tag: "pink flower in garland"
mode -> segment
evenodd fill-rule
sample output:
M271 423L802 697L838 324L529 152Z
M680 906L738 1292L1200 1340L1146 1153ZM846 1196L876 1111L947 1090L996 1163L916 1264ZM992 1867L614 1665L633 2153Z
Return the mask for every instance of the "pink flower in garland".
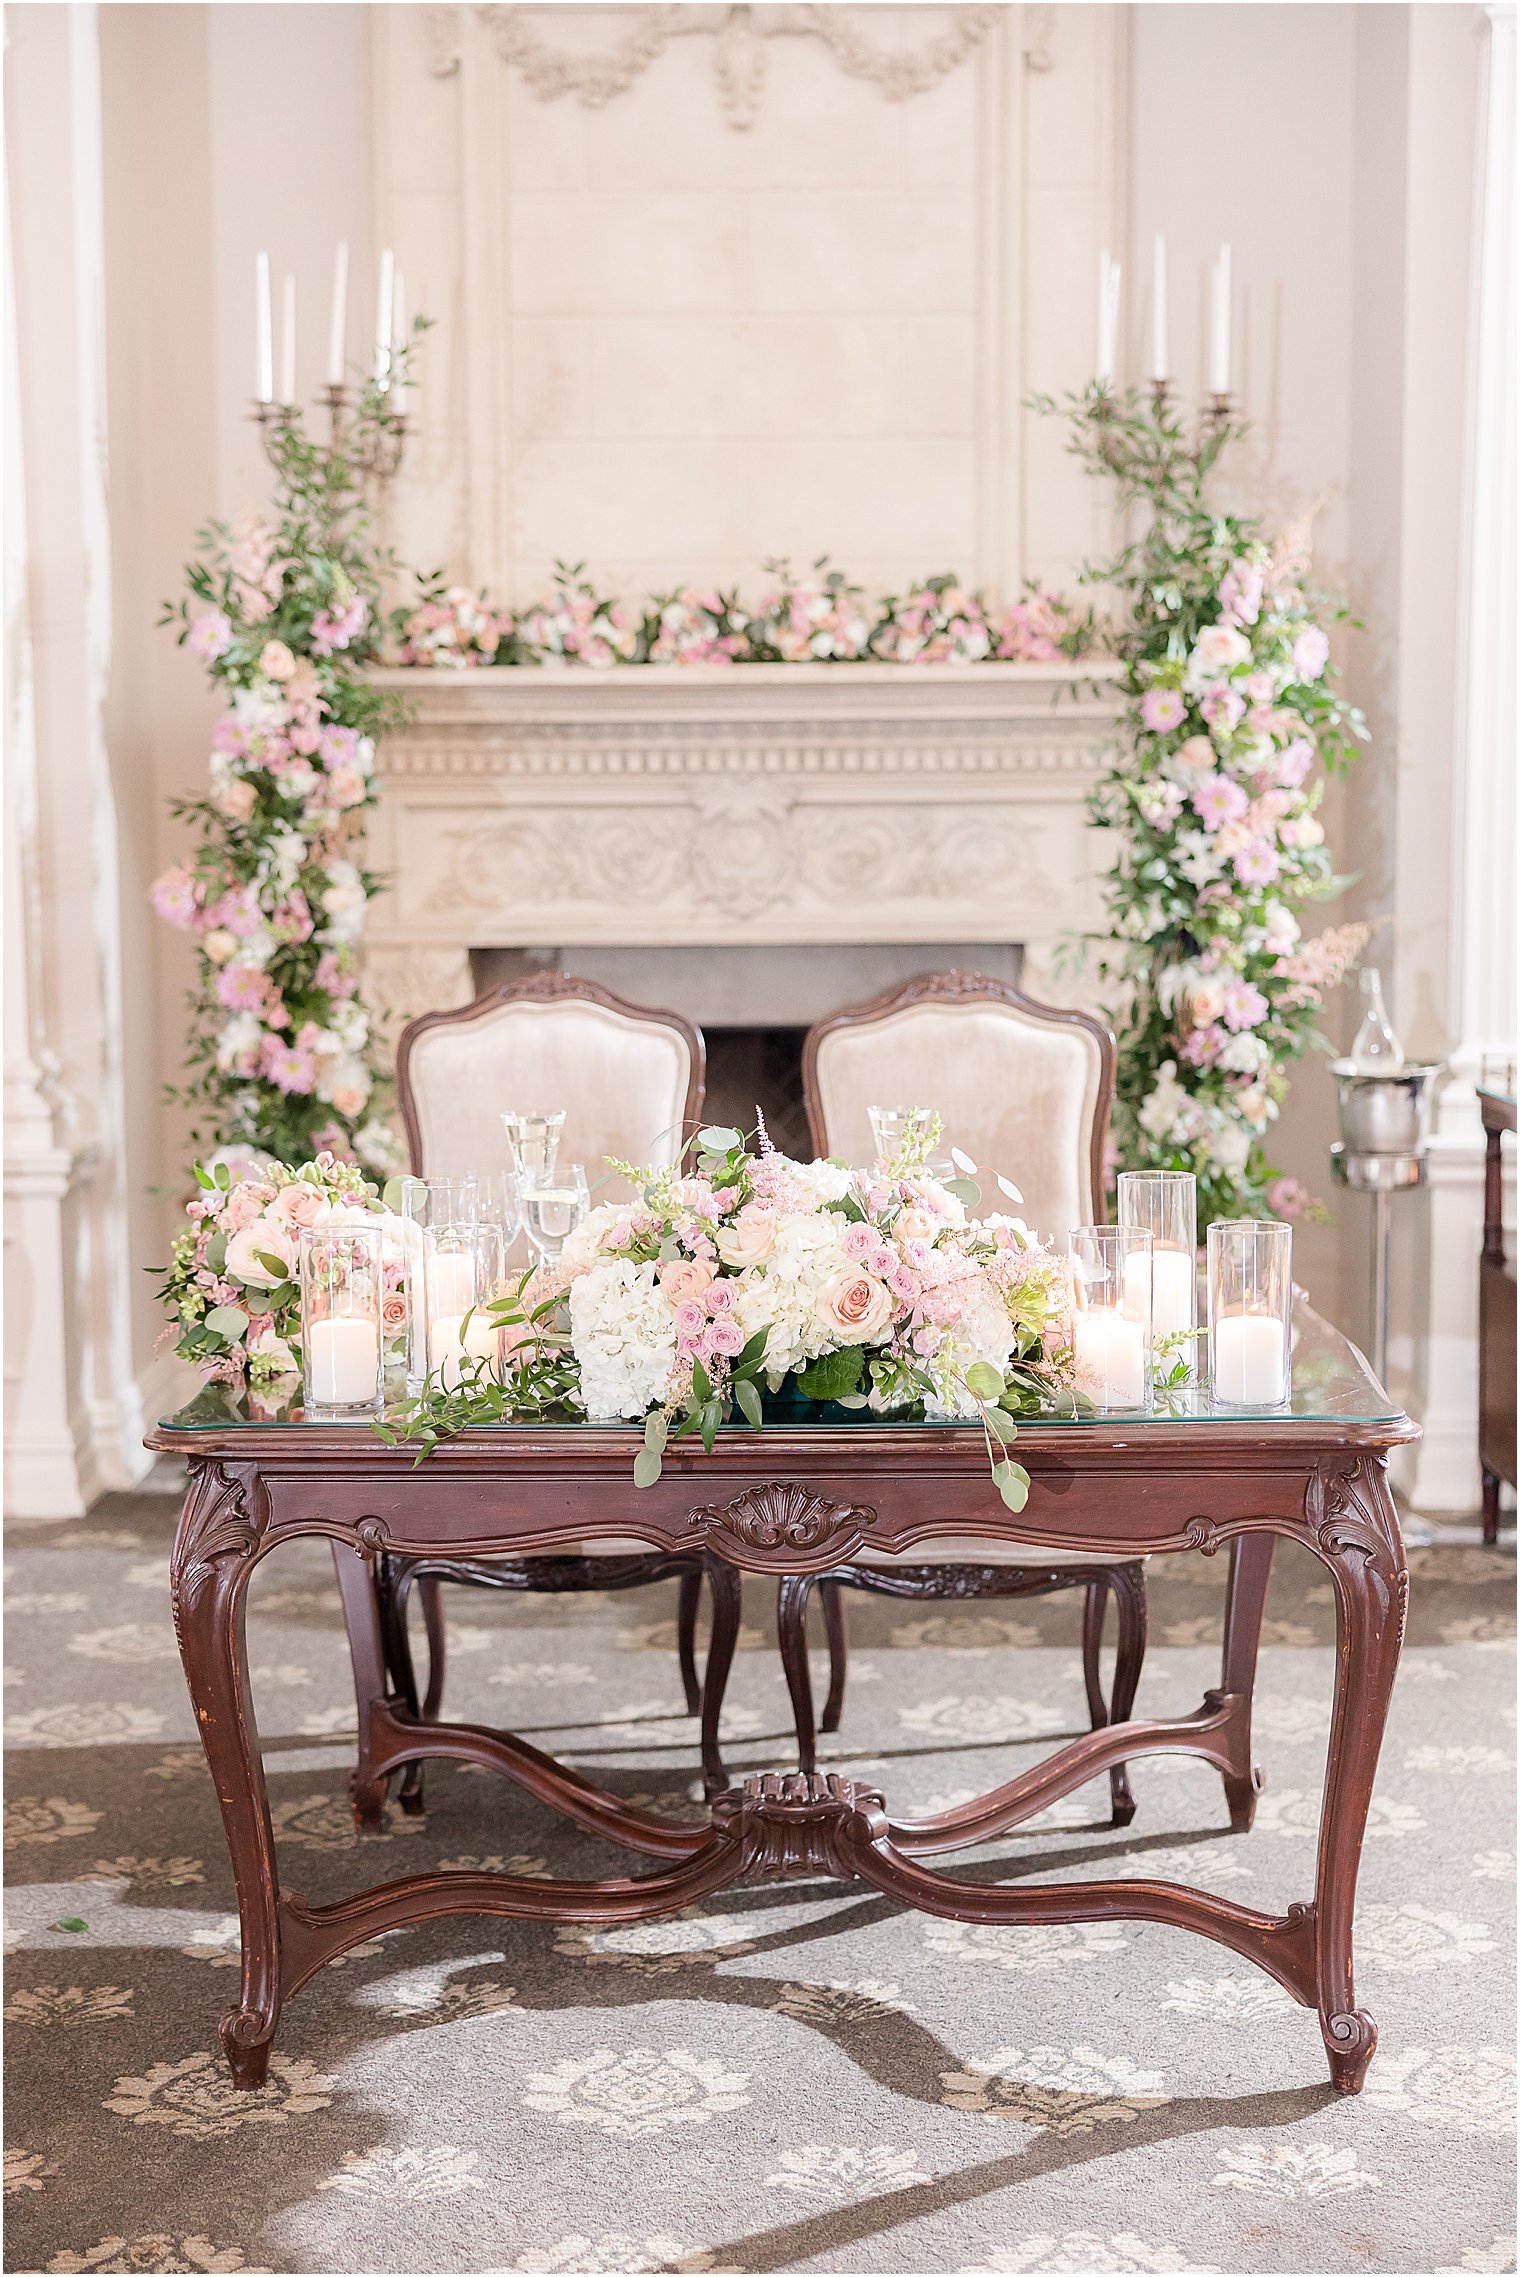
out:
M215 991L219 1003L228 1009L238 1011L262 1011L268 995L268 984L262 970L229 962L217 975Z
M336 650L348 647L363 629L367 616L367 605L362 596L355 593L341 611L319 611L313 620L311 637L314 654L327 657Z
M1220 583L1219 593L1221 622L1237 627L1254 624L1259 617L1263 593L1263 572L1259 566L1243 559L1236 559Z
M1191 804L1207 828L1217 830L1244 817L1250 802L1242 786L1230 778L1216 772L1204 778L1193 795Z
M1216 733L1231 734L1245 713L1245 701L1239 691L1225 683L1215 683L1205 694L1201 707L1203 714L1209 725Z
M1280 875L1281 863L1277 850L1264 838L1255 838L1235 855L1233 865L1236 876L1244 885L1263 886L1271 884Z
M1270 1009L1268 999L1255 985L1243 979L1234 979L1227 984L1225 991L1222 1018L1228 1028L1237 1033L1257 1026L1267 1016Z
M1291 652L1291 662L1296 679L1301 683L1313 682L1321 676L1329 659L1329 640L1323 629L1316 625L1309 625L1294 641Z
M232 626L226 615L220 610L211 610L197 615L191 622L186 643L192 654L205 661L212 662L224 655L232 642Z
M1151 688L1146 691L1141 702L1142 723L1147 730L1157 733L1167 733L1181 724L1185 714L1185 707L1181 696L1176 690L1167 688Z
M1211 1066L1217 1059L1226 1042L1225 1031L1216 1023L1210 1023L1191 1030L1181 1043L1179 1055L1185 1063L1198 1067Z
M269 924L276 937L287 942L304 942L310 938L314 930L314 921L304 892L298 888L270 914Z
M1297 736L1283 749L1276 761L1275 774L1277 783L1288 790L1301 787L1313 763L1315 753L1312 741L1305 736Z
M1302 1218L1310 1202L1309 1190L1294 1176L1283 1175L1270 1180L1265 1189L1266 1206L1277 1216L1291 1222Z
M172 865L150 887L150 901L161 919L181 930L193 930L201 914L202 887L186 865Z
M317 1078L313 1053L273 1035L265 1035L260 1050L260 1072L284 1094L309 1094L313 1089Z
M358 983L356 974L344 968L336 950L328 949L319 958L314 977L314 985L336 1000L342 1000L352 996L357 990Z

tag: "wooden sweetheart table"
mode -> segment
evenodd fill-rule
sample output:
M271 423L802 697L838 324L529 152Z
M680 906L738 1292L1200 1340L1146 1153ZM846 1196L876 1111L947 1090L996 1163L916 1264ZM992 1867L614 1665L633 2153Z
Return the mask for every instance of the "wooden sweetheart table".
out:
M1292 1401L1284 1411L1210 1413L1205 1393L1172 1395L1177 1412L1023 1425L1016 1450L1033 1479L1025 1511L1008 1514L990 1483L980 1427L799 1417L756 1433L726 1427L712 1454L671 1452L653 1488L632 1489L635 1430L575 1424L476 1428L417 1464L365 1426L305 1423L298 1408L263 1412L214 1387L151 1433L150 1447L188 1458L189 1479L170 1564L175 1629L232 1856L242 1927L241 2002L221 2020L220 2038L238 2086L262 2085L282 2005L326 1960L384 1930L456 1912L607 1924L665 1915L740 1880L809 1875L865 1883L905 1903L957 1921L1013 1925L1135 1919L1196 1930L1264 1969L1318 2016L1335 2086L1358 2093L1377 2040L1373 2018L1355 2003L1351 1930L1362 1839L1404 1624L1408 1576L1385 1464L1389 1448L1419 1436L1346 1340L1302 1306L1295 1315ZM917 1820L894 1820L880 1792L836 1775L762 1774L715 1796L698 1824L633 1807L506 1731L429 1720L408 1707L387 1658L373 1567L385 1553L514 1557L631 1534L662 1550L701 1550L755 1575L821 1574L865 1547L932 1555L936 1536L974 1534L1125 1559L1166 1551L1231 1552L1220 1680L1190 1715L1096 1729L976 1801ZM388 1778L425 1757L461 1758L506 1774L580 1826L655 1861L646 1874L584 1883L461 1871L411 1875L318 1907L281 1888L249 1678L243 1613L252 1570L285 1541L323 1535L332 1542L356 1678L360 1763L352 1788L360 1825L373 1824ZM1160 1751L1198 1756L1221 1772L1232 1828L1249 1830L1262 1781L1251 1750L1252 1693L1263 1604L1276 1537L1302 1542L1329 1570L1337 1606L1338 1652L1313 1892L1276 1917L1182 1885L1126 1879L989 1889L925 1862L998 1836L1116 1763Z

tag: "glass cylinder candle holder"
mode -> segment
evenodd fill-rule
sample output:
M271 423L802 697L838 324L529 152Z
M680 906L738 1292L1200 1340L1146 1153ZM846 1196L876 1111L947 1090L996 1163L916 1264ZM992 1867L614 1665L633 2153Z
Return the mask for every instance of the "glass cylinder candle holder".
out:
M1292 1227L1281 1221L1230 1220L1211 1223L1207 1236L1211 1398L1215 1407L1272 1408L1287 1404L1291 1389Z
M420 1391L428 1373L427 1336L429 1298L425 1285L427 1237L431 1234L453 1236L447 1247L457 1248L473 1242L480 1210L479 1182L472 1173L443 1178L408 1177L402 1182L401 1213L407 1257L406 1274L407 1322L407 1389L414 1398Z
M1148 1228L1117 1225L1074 1229L1070 1236L1074 1306L1073 1339L1079 1386L1099 1412L1141 1412L1150 1405L1151 1377L1150 1258L1154 1240Z
M300 1245L304 1409L308 1417L323 1420L368 1419L380 1410L383 1394L383 1234L378 1226L310 1227L302 1231Z
M499 1328L487 1308L494 1293L490 1259L499 1249L499 1235L473 1227L442 1226L425 1230L422 1281L426 1325L425 1344L426 1372L448 1390L457 1389L466 1366L497 1360Z
M1154 1241L1149 1270L1153 1345L1175 1339L1161 1357L1165 1367L1184 1360L1189 1381L1196 1377L1197 1281L1196 1178L1190 1173L1145 1171L1118 1175L1118 1224L1150 1230ZM1146 1269L1142 1257L1131 1258L1128 1269L1137 1286Z
M885 1106L871 1105L868 1111L878 1163L883 1165L895 1161L910 1139L925 1144L934 1120L933 1111L924 1107Z
M555 1110L508 1110L502 1112L501 1118L510 1149L513 1169L522 1183L542 1185L552 1181L567 1110Z

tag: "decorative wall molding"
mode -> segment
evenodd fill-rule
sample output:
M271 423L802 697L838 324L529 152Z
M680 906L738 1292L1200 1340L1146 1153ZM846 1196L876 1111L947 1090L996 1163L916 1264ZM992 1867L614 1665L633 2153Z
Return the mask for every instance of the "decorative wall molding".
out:
M1110 678L1079 684L1068 668L1008 665L967 669L831 666L561 674L507 670L379 677L407 686L413 723L381 747L381 802L371 835L372 861L394 884L374 908L366 985L376 1007L394 1019L468 999L470 948L1017 942L1046 989L1060 939L1098 919L1097 843L1087 827L1086 802L1118 713Z
M491 30L501 61L516 68L541 102L571 98L587 109L601 109L631 88L662 56L673 38L701 33L714 39L713 72L720 108L736 132L751 129L758 119L768 76L767 41L787 37L814 37L826 47L843 73L874 85L887 101L902 102L929 90L964 63L997 19L998 8L986 5L940 8L947 27L918 47L882 47L870 40L847 8L835 5L650 6L618 11L627 27L605 50L579 52L546 38L539 26L554 24L560 11L526 6L483 4L473 12ZM429 10L433 75L451 77L462 64L460 9ZM1048 69L1049 25L1034 33L1031 67Z

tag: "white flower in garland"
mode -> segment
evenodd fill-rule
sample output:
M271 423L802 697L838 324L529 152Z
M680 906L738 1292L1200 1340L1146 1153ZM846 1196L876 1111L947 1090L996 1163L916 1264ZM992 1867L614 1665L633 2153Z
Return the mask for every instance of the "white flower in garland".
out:
M595 1265L572 1282L569 1299L572 1348L580 1370L581 1393L587 1416L595 1422L638 1418L667 1397L676 1355L675 1314L657 1280L655 1266L622 1259Z

